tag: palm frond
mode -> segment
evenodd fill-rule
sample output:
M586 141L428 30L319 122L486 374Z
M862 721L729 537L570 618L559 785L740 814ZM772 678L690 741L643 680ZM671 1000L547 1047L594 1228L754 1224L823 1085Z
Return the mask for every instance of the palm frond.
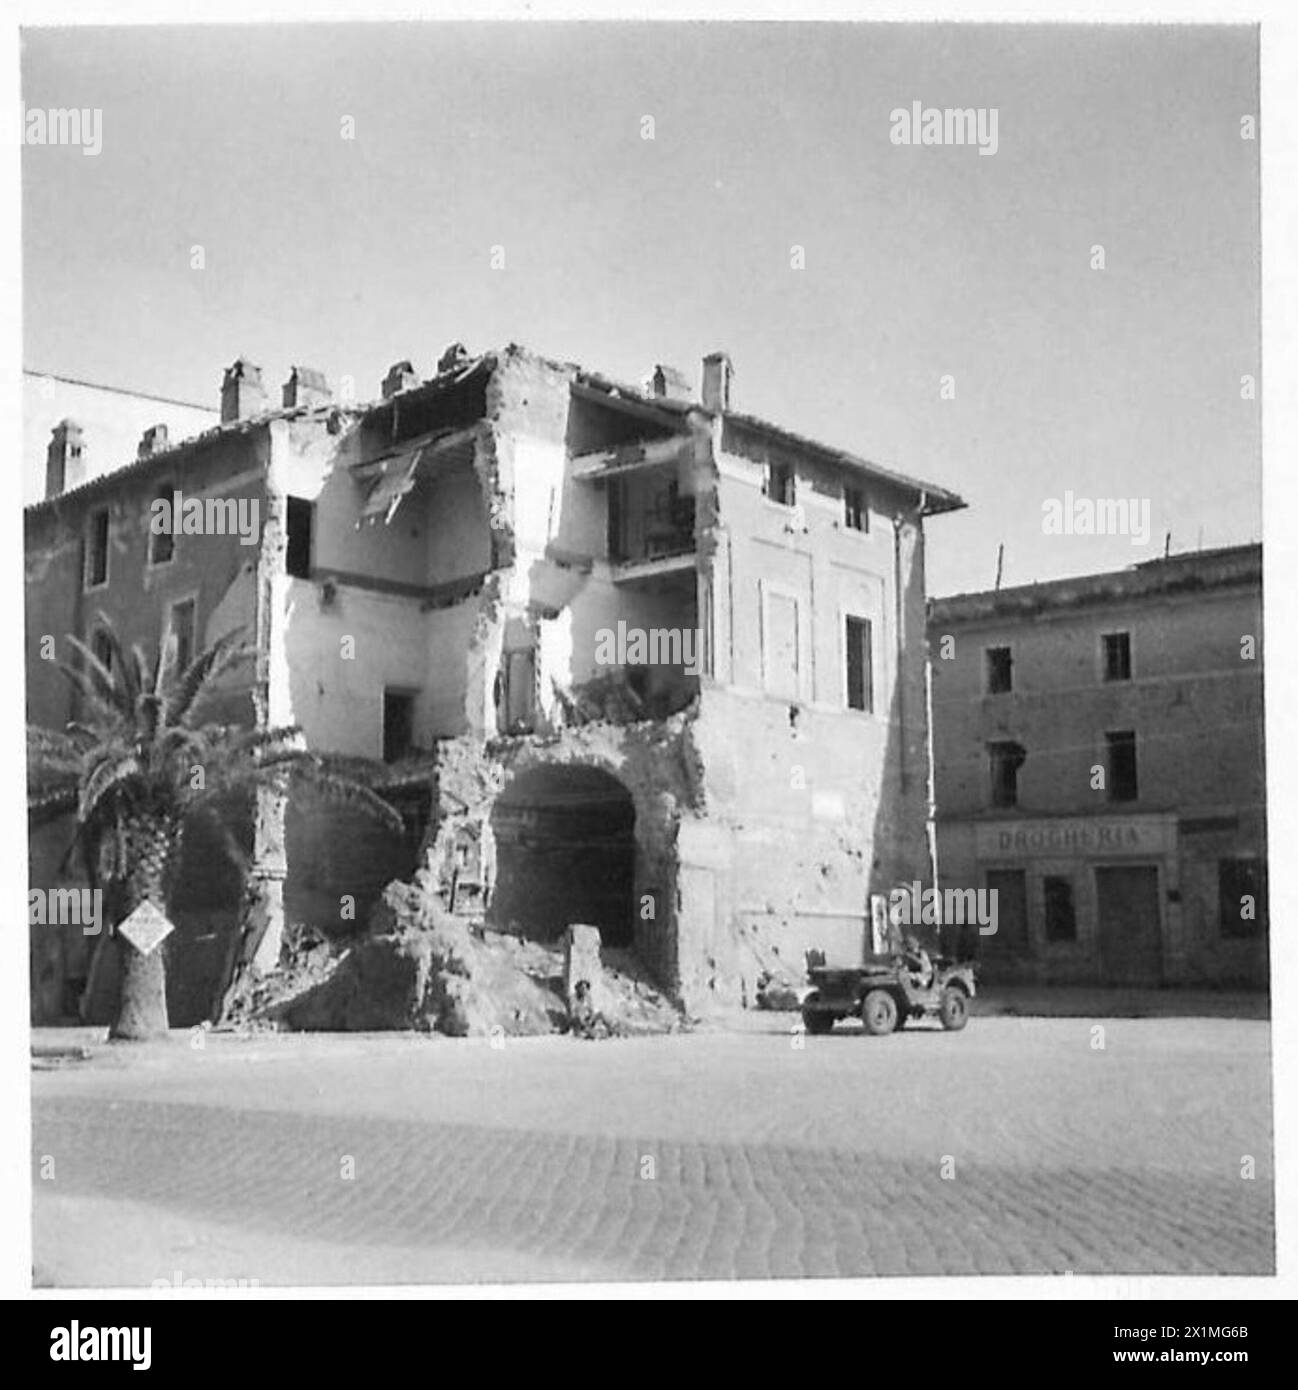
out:
M61 668L81 675L91 691L125 717L129 717L133 703L127 698L122 684L115 676L111 667L103 662L88 645L75 636L68 635L66 641L81 658L81 666L63 662Z
M155 682L155 664L142 644L136 644L132 646L131 653L134 664L136 684L141 691L152 688Z
M172 684L166 702L165 721L168 725L178 723L187 716L201 694L231 667L256 654L254 648L244 642L245 629L239 628L221 636L196 656Z
M174 683L178 674L179 654L179 640L175 631L167 630L161 643L152 693L157 700L162 701L168 688Z
M28 813L31 824L42 824L76 811L79 798L79 788L75 782L64 786L51 787L42 790L29 792L28 801Z
M86 741L79 731L64 731L47 729L39 726L29 725L27 731L27 753L29 761L38 763L67 761L79 765L86 748Z
M292 764L291 773L293 779L305 784L331 801L364 812L397 832L404 832L404 822L398 810L377 792L359 781L353 776L339 771L320 755L309 754Z
M129 752L123 755L104 757L90 772L82 784L77 813L78 819L84 823L90 821L108 796L115 790L139 775L142 769L139 757L135 753Z
M81 722L62 731L32 728L27 742L32 815L75 813L77 836L105 883L122 882L133 872L132 858L141 852L127 828L139 824L171 825L178 831L166 850L169 860L179 852L179 832L187 815L214 810L227 838L226 847L245 868L246 858L229 831L223 798L269 786L287 793L306 790L371 817L399 833L405 829L400 813L380 794L388 769L370 760L323 755L307 750L297 726L261 728L202 721L202 699L221 675L256 653L236 630L213 641L181 670L176 670L176 643L171 636L155 663L140 645L127 652L105 620L109 633L102 661L80 639L68 638L77 659L60 666L86 703ZM203 767L202 787L192 787L194 766Z
M124 709L133 710L141 692L134 665L107 615L101 612L98 616L98 631L103 635L109 654L108 668L110 684L120 692Z
M85 702L90 716L103 726L115 723L126 723L130 718L130 712L123 709L118 698L112 693L105 693L102 683L95 675L70 664L60 663L58 668Z

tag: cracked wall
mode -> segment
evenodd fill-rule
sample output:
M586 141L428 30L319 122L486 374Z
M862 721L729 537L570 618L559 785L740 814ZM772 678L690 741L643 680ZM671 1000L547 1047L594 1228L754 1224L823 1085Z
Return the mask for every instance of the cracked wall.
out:
M689 719L683 715L667 721L628 725L594 724L556 735L502 739L485 744L469 738L449 741L439 747L434 782L434 815L422 854L446 894L457 862L486 841L488 863L500 850L491 844L493 812L521 777L546 769L583 768L606 774L626 790L634 810L633 918L629 934L639 957L667 987L676 990L681 979L678 955L677 842L682 824L697 819L703 809L700 770L691 739ZM505 929L509 922L497 922L488 912L488 920Z

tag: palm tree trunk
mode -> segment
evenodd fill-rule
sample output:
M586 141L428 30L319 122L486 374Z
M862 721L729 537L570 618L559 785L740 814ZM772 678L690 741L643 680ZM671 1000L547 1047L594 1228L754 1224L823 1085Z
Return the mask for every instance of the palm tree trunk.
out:
M122 979L117 1016L109 1031L110 1038L137 1041L166 1035L169 1029L166 995L164 943L145 956L117 933L117 940L122 966ZM178 831L164 820L145 820L129 825L127 834L131 863L122 887L123 920L145 901L150 901L165 913L167 871L178 842Z
M160 946L146 956L122 939L123 965L122 985L118 1015L108 1034L113 1039L139 1041L166 1035L169 1030L166 996L164 946Z

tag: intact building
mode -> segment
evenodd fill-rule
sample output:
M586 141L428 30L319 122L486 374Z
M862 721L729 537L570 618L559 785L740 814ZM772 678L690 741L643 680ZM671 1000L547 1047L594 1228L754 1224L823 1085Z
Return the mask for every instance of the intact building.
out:
M82 483L118 469L136 457L140 442L149 430L158 438L174 443L198 435L220 422L216 403L204 405L53 375L23 370L24 451L23 456L23 503L34 503L54 491L72 491Z
M692 1007L744 998L764 971L800 975L806 947L847 963L860 959L871 930L871 900L900 882L929 881L924 520L964 505L955 495L736 409L728 357L705 358L696 388L664 366L639 388L512 346L476 357L452 345L428 379L400 361L371 405L336 403L320 373L297 367L273 404L256 365L241 359L225 372L219 424L184 443L147 437L130 466L69 487L54 469L46 499L26 509L28 718L57 728L77 713L68 684L41 654L43 638L73 633L93 645L103 622L154 652L168 632L189 652L238 627L257 642L257 658L224 694L231 720L301 727L308 748L385 760L411 820L405 841L324 809L262 800L243 835L252 886L272 924L264 962L274 964L284 923L307 923L334 934L361 930L384 882L428 867L452 910L476 913L498 928L549 939L573 921L599 924L607 943L632 947L668 990ZM241 883L209 830L194 826L171 910L173 1023L206 1017L228 971ZM48 1016L64 1009L86 971L84 941L39 951L33 993ZM150 534L151 503L175 496L231 505L225 534ZM33 887L57 878L69 827L37 825L33 840ZM256 528L236 535L234 520L256 512ZM353 918L339 921L341 898L355 899Z
M960 942L980 952L990 979L1144 985L1209 983L1263 986L1268 977L1262 650L1261 546L1247 546L1176 555L1107 574L946 598L930 603L929 622L939 878L943 886L996 890L999 930Z

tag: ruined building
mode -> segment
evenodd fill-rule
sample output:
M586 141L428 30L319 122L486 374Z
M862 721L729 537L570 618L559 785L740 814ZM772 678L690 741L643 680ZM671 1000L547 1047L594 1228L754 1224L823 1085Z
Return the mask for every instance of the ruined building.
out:
M75 633L92 645L101 620L152 649L172 630L185 653L238 626L255 638L259 659L228 692L230 718L300 726L310 747L386 760L411 825L404 842L324 809L290 805L284 828L261 823L241 837L249 871L266 885L276 913L332 931L360 930L382 883L426 863L437 872L446 902L500 927L548 938L573 920L599 924L608 943L632 946L665 986L691 1007L741 999L764 970L799 973L805 947L857 960L884 894L894 883L929 879L924 518L963 506L957 496L736 410L728 357L706 358L698 392L664 366L639 390L514 346L473 358L456 344L429 380L398 362L371 405L334 401L321 374L298 366L273 405L255 365L241 359L225 372L219 425L183 442L145 436L136 461L68 490L52 465L49 496L26 510L29 718L57 727L74 715L70 689L40 650L42 636ZM205 1016L229 954L241 874L207 832L193 834L171 912L180 929L171 948L173 1022ZM85 943L66 939L37 951L38 1010L57 1016L84 975ZM54 881L68 827L42 825L33 832L33 885ZM151 534L150 503L179 492L207 529Z

